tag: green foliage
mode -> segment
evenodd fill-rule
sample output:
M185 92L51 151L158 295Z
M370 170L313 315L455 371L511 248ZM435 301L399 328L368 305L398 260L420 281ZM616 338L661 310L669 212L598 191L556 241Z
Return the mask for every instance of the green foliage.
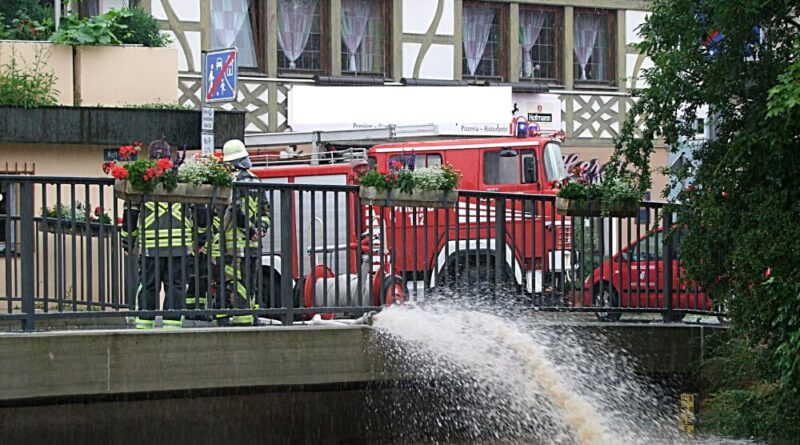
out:
M140 44L146 47L166 47L170 42L169 36L160 32L158 21L154 17L144 10L140 8L133 8L128 10L117 10L118 16L116 20L117 23L126 27L127 32L118 38L124 44Z
M91 17L83 19L74 14L63 17L60 26L51 39L54 43L74 45L117 45L122 43L117 35L124 35L127 31L127 27L118 23L106 14Z
M599 184L591 184L575 181L568 181L563 182L558 192L557 196L566 199L581 201L586 201L597 200L601 198L601 190Z
M46 217L60 219L69 222L73 221L80 222L102 222L109 225L112 221L110 215L104 209L97 207L91 212L83 202L76 201L74 206L69 207L62 204L58 204L52 207L42 209L42 215Z
M233 176L231 168L220 162L219 159L213 156L208 156L204 157L194 157L187 160L179 166L177 179L179 183L202 184L208 184L220 187L231 187L233 182Z
M381 173L374 169L367 171L359 177L359 184L366 187L374 187L379 190L397 189L409 194L414 189L429 191L450 191L457 187L462 174L450 164L440 166L410 170L403 168L392 171L387 174Z
M635 93L639 95L616 141L611 171L632 171L639 187L646 190L652 182L649 161L656 142L662 141L672 148L693 135L692 123L701 107L708 107L716 128L716 139L703 142L693 153L694 161L677 179L692 176L694 185L679 193L678 225L686 227L688 233L681 246L681 255L688 278L695 280L718 302L728 306L736 334L750 346L763 349L774 375L763 376L761 384L720 391L720 405L778 429L772 434L783 437L796 429L800 380L800 302L800 208L800 177L796 170L800 125L799 50L796 2L749 0L656 0L645 24L640 29L643 39L638 48L653 60L653 67L643 71L647 87ZM744 418L732 422L742 428L728 431L744 435L767 434L762 428ZM705 35L719 30L725 38L713 48L705 46ZM755 25L766 30L761 41L752 30ZM772 422L781 418L795 421ZM643 118L644 128L636 127Z
M32 19L23 12L18 12L15 18L6 23L5 17L0 13L0 39L13 40L22 40L41 41L48 40L53 32L53 22L51 18L42 19L41 21Z
M56 97L58 92L54 87L57 78L54 73L45 69L46 65L44 61L49 53L44 50L37 50L34 62L25 68L18 60L16 52L12 49L11 57L4 65L0 65L0 105L28 108L55 105L57 101Z
M136 9L113 9L104 14L83 19L74 14L64 17L58 31L53 35L51 40L56 43L75 45L105 45L140 44L149 47L163 47L169 43L169 38L158 31L158 22L144 10Z
M3 25L10 26L13 20L25 17L34 22L42 23L53 17L52 8L52 2L42 2L39 0L2 0L0 3L0 14L3 18L0 21L0 28Z

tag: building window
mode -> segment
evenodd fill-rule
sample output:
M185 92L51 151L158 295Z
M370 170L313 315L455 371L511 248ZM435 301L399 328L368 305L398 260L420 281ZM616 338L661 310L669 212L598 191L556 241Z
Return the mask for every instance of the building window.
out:
M503 78L503 55L504 43L501 32L503 20L503 10L500 6L478 3L465 3L463 7L462 31L463 35L463 76L467 78Z
M16 184L3 182L0 182L0 253L6 252L7 248L9 252L14 250L16 236L16 225L14 221L14 214L16 203L15 195L16 193Z
M255 13L261 8L260 1L253 1L253 5L248 5L248 0L211 0L211 48L225 48L236 47L238 51L238 66L255 68L259 66L257 55L257 46L253 36L253 27L251 23L251 8Z
M601 83L611 83L614 78L614 49L613 45L615 33L615 18L614 11L594 9L596 10L576 10L574 18L574 71L576 80L580 82Z
M385 50L388 39L386 32L389 14L388 9L388 3L384 0L342 0L341 23L342 48L341 55L341 65L343 73L376 73L385 74L387 65L385 55L389 52Z
M321 44L322 22L321 6L319 0L279 0L277 5L278 13L277 21L278 53L278 68L282 70L303 71L322 71L322 48Z
M561 44L560 39L563 16L561 9L551 8L536 8L520 6L519 26L520 58L520 69L519 78L525 80L542 80L559 82L561 78Z

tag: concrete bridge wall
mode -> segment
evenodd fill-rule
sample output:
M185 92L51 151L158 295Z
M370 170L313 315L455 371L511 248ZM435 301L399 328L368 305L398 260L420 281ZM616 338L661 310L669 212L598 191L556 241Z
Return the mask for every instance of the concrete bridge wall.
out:
M378 443L377 439L405 434L392 429L404 422L383 422L415 411L414 404L426 403L418 397L425 391L414 375L394 369L369 327L322 327L304 326L287 328L189 329L177 332L158 330L153 331L111 330L0 334L0 443L138 443L146 437L161 443L189 438L204 443L260 442L265 443ZM682 325L581 324L553 324L553 329L567 329L594 337L603 336L638 360L641 373L682 373L700 356L700 347L714 328Z

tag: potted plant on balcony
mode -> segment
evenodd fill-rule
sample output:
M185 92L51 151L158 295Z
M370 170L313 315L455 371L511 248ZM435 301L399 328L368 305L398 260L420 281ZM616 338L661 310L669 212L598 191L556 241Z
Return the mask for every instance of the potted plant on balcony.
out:
M426 168L410 170L398 162L390 173L381 173L374 169L368 171L359 177L360 187L359 196L365 203L373 205L439 208L446 208L451 207L456 203L458 196L456 190L460 179L461 173L449 164Z
M556 197L556 209L559 214L569 216L599 216L601 209L601 191L599 185L591 183L582 178L575 180L565 179L561 181L555 181L551 185L555 187L559 187L559 191Z
M92 211L89 210L87 205L77 200L72 206L67 206L63 204L57 204L51 207L43 207L40 222L40 231L51 233L72 233L80 235L98 236L102 229L107 237L112 233L113 227L112 217L101 208L97 207ZM122 221L118 218L116 222L119 225Z
M155 201L203 204L227 202L231 199L233 178L231 171L213 156L191 158L178 167L168 158L153 160L138 160L122 164L107 162L103 164L103 171L115 178L115 195L123 200L140 201L146 199ZM142 149L141 142L119 148L120 157L124 160L128 160Z
M635 184L632 179L624 176L613 176L603 181L600 185L602 197L602 208L601 212L603 216L626 217L632 217L636 215L640 207L640 199L643 194Z
M577 178L566 178L560 181L556 181L551 185L560 189L556 198L556 209L559 214L567 216L577 216L592 217L603 216L626 217L635 216L639 208L639 199L641 193L632 180L623 175L609 175L601 182L596 182L597 178L577 168L573 171Z

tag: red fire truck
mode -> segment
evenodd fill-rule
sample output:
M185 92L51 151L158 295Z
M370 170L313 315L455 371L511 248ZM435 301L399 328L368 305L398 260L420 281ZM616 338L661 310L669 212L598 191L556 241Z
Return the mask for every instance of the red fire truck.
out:
M496 200L479 196L462 196L456 207L449 209L354 206L355 201L340 193L326 193L319 191L295 192L293 199L291 262L295 283L313 274L313 279L305 279L302 293L306 305L322 306L320 293L352 295L356 280L358 259L367 233L373 243L369 265L378 277L371 281L372 303L377 303L381 288L393 288L392 295L406 292L401 280L424 280L427 288L445 279L441 272L469 262L468 253L472 253L480 265L485 261L487 266L496 264L495 252L505 252L503 273L527 293L541 292L546 285L571 268L569 219L556 217L551 201L535 200L535 195L552 195L557 193L550 184L566 177L560 146L561 134L544 135L525 131L517 137L505 137L395 142L373 145L374 140L387 139L386 135L378 136L315 133L310 135L266 135L248 140L248 144L263 146L288 145L311 137L313 143L332 144L347 148L299 156L288 153L263 155L253 154L254 172L264 182L329 186L357 184L358 175L370 167L385 173L399 166L412 169L449 163L463 174L459 188L464 191L514 193L507 195L503 246L497 246ZM262 265L279 273L287 250L276 245L278 253L264 254ZM278 234L280 217L276 214L272 229ZM384 129L389 135L403 137L397 129ZM275 212L282 207L279 202L272 202ZM310 246L312 237L317 238L312 252ZM515 199L518 193L526 199Z

